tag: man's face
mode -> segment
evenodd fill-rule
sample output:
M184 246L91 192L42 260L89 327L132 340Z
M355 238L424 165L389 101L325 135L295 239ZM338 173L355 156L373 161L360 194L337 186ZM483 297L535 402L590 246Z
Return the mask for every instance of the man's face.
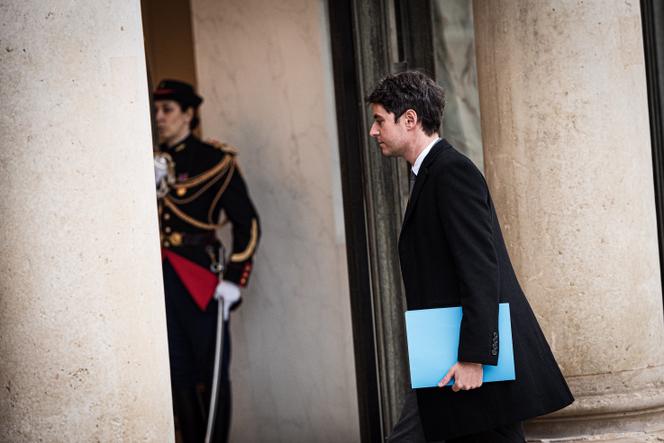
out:
M394 113L389 112L380 104L371 104L374 121L370 129L370 136L376 139L383 155L390 157L396 157L403 156L407 146L406 141L407 130L404 124L404 119L400 119L396 123Z
M154 103L155 116L160 143L171 143L179 141L188 135L190 122L193 116L193 109L189 108L183 112L178 102L171 100L159 100Z

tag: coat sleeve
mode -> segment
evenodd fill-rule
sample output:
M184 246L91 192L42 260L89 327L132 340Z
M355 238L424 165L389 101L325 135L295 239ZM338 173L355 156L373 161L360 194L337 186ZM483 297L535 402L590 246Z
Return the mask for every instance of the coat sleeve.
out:
M459 361L496 365L498 357L498 328L499 274L492 227L493 213L491 209L487 184L481 173L469 159L462 155L458 154L446 160L441 173L437 175L437 199L438 211L460 283L461 304L463 313L458 354Z
M223 210L232 226L232 235L233 247L224 277L224 279L243 287L247 285L252 269L253 258L260 238L260 224L258 215L251 200L244 180L235 163L230 172L231 176L226 189L222 191L216 211Z

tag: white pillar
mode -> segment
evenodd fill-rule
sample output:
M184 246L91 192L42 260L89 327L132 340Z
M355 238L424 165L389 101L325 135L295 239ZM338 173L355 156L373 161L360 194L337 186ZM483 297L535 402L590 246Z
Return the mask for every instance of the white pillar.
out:
M639 2L501 0L475 1L474 5L478 72L486 171L511 254L521 282L577 399L573 406L530 424L531 436L553 437L622 432L638 432L664 427L664 330L644 61Z
M0 252L0 440L16 442L51 441L173 441L165 318L152 167L148 96L139 0L103 2L53 0L48 2L0 1L0 100L3 109L0 119L0 230L3 234Z

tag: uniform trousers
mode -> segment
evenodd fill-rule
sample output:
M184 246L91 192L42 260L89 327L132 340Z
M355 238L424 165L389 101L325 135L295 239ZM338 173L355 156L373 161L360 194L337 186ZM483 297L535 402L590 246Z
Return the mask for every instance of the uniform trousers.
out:
M164 260L162 265L163 269L169 352L170 370L174 412L177 418L181 437L184 443L197 443L204 441L211 392L214 361L218 306L217 300L212 300L205 311L201 311L191 297L168 260ZM226 442L230 427L231 409L231 385L229 377L231 347L229 321L224 326L224 344L221 365L218 402L213 442Z
M401 415L388 438L386 440L387 443L427 443L420 419L418 409L417 398L414 391L409 391L406 396ZM524 435L521 422L517 422L509 425L504 425L494 429L474 434L452 438L438 443L523 443L526 441Z

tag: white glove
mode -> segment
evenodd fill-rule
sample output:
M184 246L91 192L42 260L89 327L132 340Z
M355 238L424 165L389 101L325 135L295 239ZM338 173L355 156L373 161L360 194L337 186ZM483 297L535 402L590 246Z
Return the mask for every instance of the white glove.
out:
M167 161L164 157L160 156L156 156L154 159L154 168L156 184L158 187L161 182L167 175L168 167Z
M226 281L221 281L217 286L215 290L214 296L216 300L224 300L223 306L224 312L223 311L224 320L228 320L231 307L240 300L241 296L240 289L236 284Z

